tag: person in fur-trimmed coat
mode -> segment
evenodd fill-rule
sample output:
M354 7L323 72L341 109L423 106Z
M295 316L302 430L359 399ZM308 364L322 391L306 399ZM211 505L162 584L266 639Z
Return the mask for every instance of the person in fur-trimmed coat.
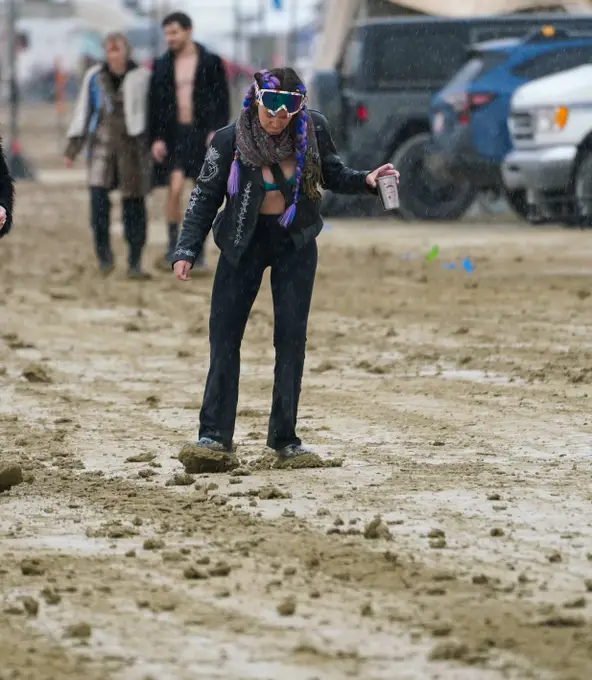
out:
M8 233L12 227L14 200L14 183L9 171L4 153L1 138L0 141L0 239Z
M65 154L65 165L70 168L84 145L88 145L88 164L91 205L91 225L93 230L96 254L101 272L107 274L113 270L114 262L110 241L110 207L109 191L119 188L122 199L122 212L124 231L128 246L128 277L138 279L149 277L141 268L141 258L146 239L147 220L145 198L151 189L152 167L148 137L147 103L151 72L131 61L129 41L122 33L112 33L104 39L105 62L86 71L67 136L68 142Z

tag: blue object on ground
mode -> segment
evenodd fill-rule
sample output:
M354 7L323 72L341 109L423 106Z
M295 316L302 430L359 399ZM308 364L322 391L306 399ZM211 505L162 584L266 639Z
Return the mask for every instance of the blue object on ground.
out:
M474 271L474 267L470 259L467 257L468 258L464 258L462 265L464 270L468 273L472 273Z

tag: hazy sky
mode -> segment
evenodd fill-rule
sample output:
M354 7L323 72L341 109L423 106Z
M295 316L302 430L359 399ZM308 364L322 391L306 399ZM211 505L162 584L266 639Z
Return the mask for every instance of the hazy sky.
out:
M265 23L268 29L276 30L290 26L295 18L298 24L308 22L313 15L312 9L318 4L318 0L281 0L284 6L283 10L274 10L272 0L179 0L175 6L188 12L194 20L197 33L211 31L217 33L228 33L234 29L234 7L238 4L243 16L253 15L261 5L267 9ZM150 5L150 0L144 0L145 7Z
M319 0L282 0L284 7L280 10L274 10L272 0L178 0L173 6L191 15L194 22L194 37L202 41L211 48L229 56L234 55L234 42L232 36L236 26L234 12L237 2L243 17L255 16L259 7L264 6L266 10L264 28L273 32L285 32L294 22L298 25L306 24L315 18L315 10ZM245 20L240 24L244 35L256 30L260 31L262 27L258 22ZM151 0L144 0L144 6L149 9Z

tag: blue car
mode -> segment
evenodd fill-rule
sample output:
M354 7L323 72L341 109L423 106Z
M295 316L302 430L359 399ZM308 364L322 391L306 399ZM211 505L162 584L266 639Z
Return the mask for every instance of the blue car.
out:
M498 192L503 191L500 164L512 147L507 124L511 97L515 90L526 82L592 62L592 36L557 30L549 25L523 39L505 39L477 44L471 48L468 60L447 85L432 98L430 117L433 141L429 163L431 174L442 180L452 180L470 185L474 192L492 190ZM523 192L505 192L512 207L521 215L525 215L527 208Z

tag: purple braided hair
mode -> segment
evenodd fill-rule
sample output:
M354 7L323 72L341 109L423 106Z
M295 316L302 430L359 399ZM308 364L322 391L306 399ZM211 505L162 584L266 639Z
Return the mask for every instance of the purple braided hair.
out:
M293 202L285 211L278 221L282 226L287 227L293 222L302 184L302 180L308 146L307 135L308 114L305 105L297 115L296 124L297 135L296 140L296 154L295 185ZM239 152L236 148L227 185L229 195L234 196L238 194L239 186ZM261 70L263 89L279 89L281 85L280 81L267 70ZM255 98L255 83L253 83L247 92L242 105L245 112L251 105ZM305 95L307 89L300 84L296 90Z
M235 196L238 194L239 186L239 153L238 148L235 150L227 185L227 189L230 196ZM248 109L255 98L255 82L250 87L245 96L243 103L243 112Z
M297 203L299 198L308 145L307 134L307 126L308 116L305 104L297 115L296 126L297 131L296 142L296 153L295 186L293 202L286 210L279 221L282 226L287 227L292 223L295 217ZM306 90L303 85L299 85L296 90L305 96Z

